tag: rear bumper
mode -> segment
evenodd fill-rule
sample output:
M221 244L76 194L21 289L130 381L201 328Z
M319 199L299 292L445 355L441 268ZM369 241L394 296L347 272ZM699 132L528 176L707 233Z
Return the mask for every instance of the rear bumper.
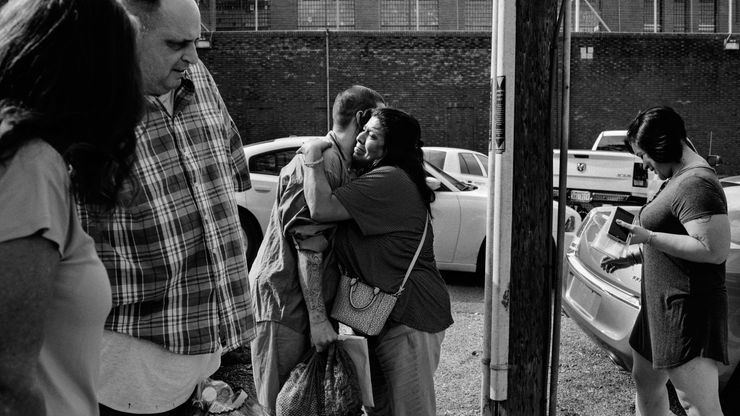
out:
M563 280L563 289L562 305L563 309L588 336L605 349L612 359L626 368L631 368L632 362L632 355L628 340L639 309L639 298L597 278L573 255L567 255L568 268Z

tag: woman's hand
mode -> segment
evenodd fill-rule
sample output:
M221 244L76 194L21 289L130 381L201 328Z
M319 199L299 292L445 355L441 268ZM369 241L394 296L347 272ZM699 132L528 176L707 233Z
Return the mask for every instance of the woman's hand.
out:
M600 262L600 266L606 273L611 273L617 270L633 266L635 263L633 259L629 256L625 257L615 258L604 257Z
M321 139L316 140L312 140L305 143L295 152L298 154L303 154L305 162L314 162L318 160L322 157L323 151L331 147L331 142Z
M616 224L628 230L629 230L632 235L630 242L632 244L638 244L646 242L650 240L651 231L645 228L635 224L630 223L617 219Z

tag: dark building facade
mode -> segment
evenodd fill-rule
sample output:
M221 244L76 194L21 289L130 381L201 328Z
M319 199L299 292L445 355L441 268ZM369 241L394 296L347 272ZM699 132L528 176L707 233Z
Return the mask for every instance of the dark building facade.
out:
M491 27L492 0L199 0L204 23L210 31L251 30L321 30L325 29L371 31L489 31ZM740 22L740 0L572 0L573 22L572 30L576 32L651 32L674 33L730 33Z

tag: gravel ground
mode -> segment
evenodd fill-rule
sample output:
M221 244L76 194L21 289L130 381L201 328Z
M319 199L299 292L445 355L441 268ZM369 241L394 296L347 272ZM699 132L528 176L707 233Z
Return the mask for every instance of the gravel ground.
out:
M618 367L568 318L563 316L561 334L561 349L558 394L558 414L564 416L622 416L634 414L634 386L629 374ZM481 286L471 282L469 276L456 274L445 274L452 298L455 324L447 331L443 346L440 365L435 380L439 415L478 415L480 406L481 374L480 354L482 342L481 334L483 318L483 290ZM242 363L225 364L213 377L243 388L250 394L254 391L251 367L248 363L248 351L243 349Z
M630 375L611 362L605 353L593 344L569 318L563 316L561 332L561 348L558 393L558 414L564 416L621 416L634 414L633 398L634 388ZM483 290L466 276L459 274L445 274L453 300L453 315L456 323L448 330L443 346L441 362L435 382L438 399L438 415L478 415L480 407L481 374L480 355L482 341L480 337L483 319Z

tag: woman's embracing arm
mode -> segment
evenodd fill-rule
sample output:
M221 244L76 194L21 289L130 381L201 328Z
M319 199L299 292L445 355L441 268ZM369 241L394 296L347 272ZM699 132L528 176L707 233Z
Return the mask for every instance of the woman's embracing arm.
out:
M351 217L349 213L342 204L333 194L325 173L322 154L324 150L331 145L323 140L315 140L304 144L297 152L304 154L304 194L310 213L312 219L321 222L331 222L350 219Z

